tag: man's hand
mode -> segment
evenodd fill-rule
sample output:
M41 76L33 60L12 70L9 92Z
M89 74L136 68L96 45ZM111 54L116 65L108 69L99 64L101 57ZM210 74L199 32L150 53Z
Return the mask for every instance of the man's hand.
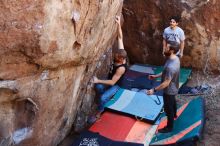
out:
M180 52L177 52L176 56L179 56L177 57L181 58L183 57L183 53L179 51Z
M95 76L94 75L92 82L93 83L98 83L99 79Z
M181 59L183 56L183 52L182 53L181 51L179 55Z
M149 74L148 79L152 80L156 78L156 75L150 75Z
M147 90L146 92L148 95L152 95L154 93L154 89L149 89L151 90Z
M116 16L115 20L117 24L121 25L120 24L120 16Z
M166 50L167 49L165 45L163 48L163 50L162 55L165 56L164 53Z

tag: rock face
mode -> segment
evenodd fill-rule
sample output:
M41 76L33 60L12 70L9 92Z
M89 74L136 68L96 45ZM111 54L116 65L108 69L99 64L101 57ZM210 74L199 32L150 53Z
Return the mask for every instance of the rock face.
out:
M21 146L28 146L32 145L37 146L55 146L63 139L75 123L75 129L80 129L84 125L93 100L92 88L89 82L93 74L95 74L103 60L108 61L108 54L111 54L111 48L116 36L116 25L114 21L115 15L120 14L122 7L122 0L79 0L59 1L37 0L39 1L27 0L12 1L10 0L5 0L0 2L0 62L0 145L9 145L13 142Z
M182 20L179 25L185 32L186 38L186 43L184 52L184 56L181 61L183 66L192 67L202 69L205 71L215 70L219 72L220 62L220 1L218 0L162 0L164 1L156 0L139 0L138 3L131 0L125 0L123 8L123 13L125 21L123 26L125 46L128 52L130 61L133 63L139 62L140 63L147 63L161 65L163 61L162 52L162 34L165 27L169 26L169 17L173 15L177 15L181 16Z

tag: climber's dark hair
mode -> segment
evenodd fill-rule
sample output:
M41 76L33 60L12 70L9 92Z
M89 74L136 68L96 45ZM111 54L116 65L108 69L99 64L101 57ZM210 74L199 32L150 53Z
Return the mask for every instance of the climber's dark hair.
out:
M180 47L180 46L177 42L171 41L172 42L168 42L169 46L169 49L174 51L174 55L175 54L179 51Z
M182 19L178 16L171 16L169 20L173 20L172 19L176 21L176 23L179 23L181 20Z

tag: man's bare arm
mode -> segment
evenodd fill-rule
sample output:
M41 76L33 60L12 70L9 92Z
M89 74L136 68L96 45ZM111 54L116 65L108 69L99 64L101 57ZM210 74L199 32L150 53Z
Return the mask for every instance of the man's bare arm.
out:
M183 54L183 53L185 45L185 41L184 40L180 42L180 55L182 58Z
M159 86L155 87L155 90L161 90L169 86L169 85L171 81L171 79L166 79L166 80L162 82Z
M155 91L156 89L156 91L161 90L169 86L169 85L171 81L171 79L167 79L164 81L158 86L153 89L151 89L147 91L147 94L152 95Z
M120 21L120 16L116 16L116 22L118 26L118 48L120 49L124 49L123 39L123 35L121 27L121 21L120 23L121 19Z
M162 53L163 55L167 46L167 43L165 39L163 39L163 51Z
M108 85L114 85L121 77L125 72L125 68L123 67L119 67L116 72L113 76L111 80L101 80L96 77L94 77L93 82L94 83L100 83Z

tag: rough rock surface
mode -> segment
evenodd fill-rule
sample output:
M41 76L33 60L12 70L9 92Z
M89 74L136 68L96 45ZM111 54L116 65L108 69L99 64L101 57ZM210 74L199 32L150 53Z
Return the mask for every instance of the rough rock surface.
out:
M162 64L163 60L162 53L162 34L165 27L169 26L169 17L173 15L177 15L181 16L182 20L179 25L185 31L186 37L186 44L184 52L184 56L182 59L182 65L190 67L191 66L195 68L202 68L206 70L215 70L219 71L220 63L220 1L218 0L148 0L139 0L137 4L132 0L125 0L123 8L123 13L125 21L124 20L123 30L125 34L124 41L125 39L125 47L129 54L129 58L132 63L141 62L139 63Z
M219 146L220 137L220 133L218 129L220 128L220 124L219 126L220 120L219 113L220 107L219 103L220 89L220 75L214 75L204 74L203 72L199 71L193 71L191 79L187 82L187 86L195 87L196 86L204 85L208 85L213 88L208 92L210 93L203 95L199 95L205 99L205 126L203 130L203 134L201 138L197 144L197 146ZM199 97L197 96L186 96L188 97L181 95L183 96L178 96L176 99L179 104L183 104L193 99Z
M72 127L74 122L76 131L81 129L85 123L93 98L90 81L92 75L96 73L95 70L98 70L102 61L109 57L103 56L103 54L111 54L111 48L116 36L116 25L114 21L115 15L120 14L122 7L122 0L80 0L58 1L40 0L36 1L32 0L4 0L0 2L0 90L0 145L9 145L13 142L21 146L55 146L65 137Z

